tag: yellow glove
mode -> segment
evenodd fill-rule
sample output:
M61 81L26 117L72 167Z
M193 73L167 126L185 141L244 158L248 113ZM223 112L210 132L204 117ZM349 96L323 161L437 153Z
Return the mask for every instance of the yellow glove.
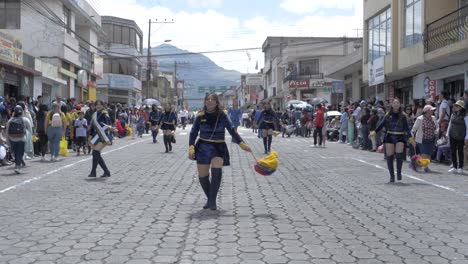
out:
M190 145L189 148L188 152L189 150L189 154L194 154L195 153L195 149L194 145Z
M250 150L249 146L244 142L241 142L239 145L242 150L246 151Z
M375 137L376 135L376 131L371 131L370 134L371 137Z
M411 145L415 145L415 141L413 137L410 137L408 140L408 141Z

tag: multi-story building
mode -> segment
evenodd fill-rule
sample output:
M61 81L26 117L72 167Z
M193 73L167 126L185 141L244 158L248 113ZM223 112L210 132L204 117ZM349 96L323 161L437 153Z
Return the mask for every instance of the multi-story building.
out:
M265 54L265 66L263 70L266 80L265 84L266 88L265 97L272 101L274 108L283 108L286 104L286 102L293 99L298 100L310 101L315 98L321 98L332 104L340 104L344 99L344 91L343 82L327 77L327 71L337 64L340 64L344 57L348 56L356 51L356 45L363 41L359 38L333 38L311 37L268 37L263 45L263 50Z
M363 80L369 83L369 90L382 92L387 99L399 98L404 104L411 103L414 99L427 98L436 99L436 95L443 90L449 91L453 98L458 99L468 87L468 0L382 0L378 1L364 0L364 18L365 24L363 64Z
M105 52L104 56L104 70L103 79L97 82L100 92L100 98L111 103L120 103L130 105L141 105L142 101L142 92L141 73L142 63L141 59L143 46L142 41L143 33L136 23L132 20L109 16L102 16L102 27L105 33L99 40L99 47Z
M102 71L100 64L95 62L100 58L96 54L98 35L102 33L101 24L101 17L85 0L42 0L41 2L28 0L11 0L0 6L0 14L8 13L8 16L0 16L0 48L10 54L10 59L3 60L0 71L6 74L0 74L1 81L0 88L0 94L17 97L22 96L29 97L43 95L44 103L50 103L56 95L66 98L75 97L78 101L88 99L94 86L94 82ZM14 45L9 47L8 43L12 41ZM13 70L16 66L20 71ZM12 56L18 58L11 60Z

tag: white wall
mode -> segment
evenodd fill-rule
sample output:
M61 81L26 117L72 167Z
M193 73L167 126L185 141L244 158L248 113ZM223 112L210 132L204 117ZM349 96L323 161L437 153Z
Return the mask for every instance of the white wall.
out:
M465 74L465 78L468 70L468 62L463 65L453 66L438 70L436 70L425 73L420 74L413 77L413 98L420 98L428 96L424 91L424 80L427 76L432 80L437 80L437 95L443 90L444 84L443 79L463 74ZM465 90L468 90L467 80L465 79Z

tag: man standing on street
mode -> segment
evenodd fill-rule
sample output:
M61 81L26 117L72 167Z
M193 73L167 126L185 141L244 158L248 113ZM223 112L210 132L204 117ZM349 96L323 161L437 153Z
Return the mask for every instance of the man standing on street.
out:
M184 108L183 107L180 111L181 124L183 129L185 129L188 115L188 111Z
M325 121L324 118L324 112L322 108L322 106L320 103L317 105L316 116L314 120L314 147L317 147L317 134L319 137L319 147L323 146L322 145L323 139L322 129L324 125Z

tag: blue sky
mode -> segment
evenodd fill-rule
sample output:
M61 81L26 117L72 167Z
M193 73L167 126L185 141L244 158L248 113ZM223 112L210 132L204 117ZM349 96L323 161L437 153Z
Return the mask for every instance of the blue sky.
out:
M144 47L147 43L148 19L174 19L175 23L166 25L153 25L151 40L152 46L156 46L167 39L172 40L171 44L179 48L195 52L261 47L268 36L327 37L356 37L356 29L362 28L362 0L92 0L101 15L110 15L135 20L144 33ZM261 50L238 51L208 54L208 57L224 68L237 70L243 72L256 72L255 67L258 61L259 68L263 67L264 61L264 56Z

